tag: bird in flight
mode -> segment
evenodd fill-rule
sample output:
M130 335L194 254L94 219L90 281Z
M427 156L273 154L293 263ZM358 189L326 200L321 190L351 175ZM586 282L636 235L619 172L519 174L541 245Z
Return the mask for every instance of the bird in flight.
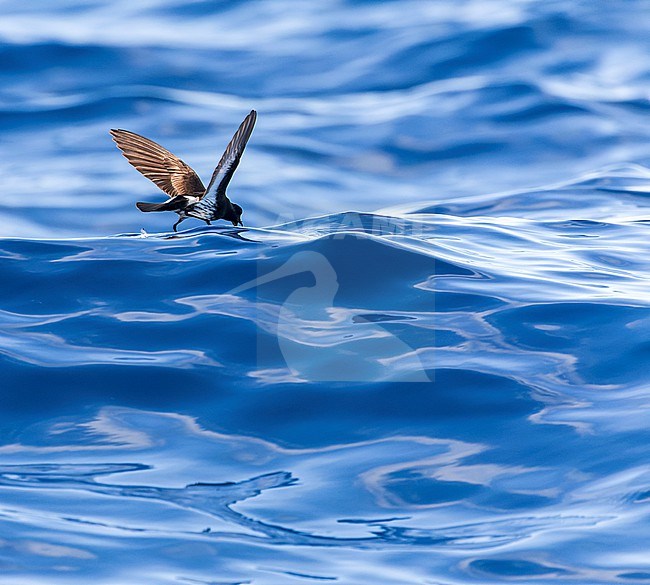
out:
M144 137L130 131L119 129L110 130L113 139L130 164L167 194L169 199L162 203L137 202L136 205L142 212L173 211L180 217L173 227L175 233L179 224L188 217L204 220L209 226L211 221L224 219L232 222L233 226L243 225L241 220L242 208L228 199L226 189L239 163L256 121L257 113L253 109L241 124L228 145L213 173L207 189L193 169L179 158L158 144Z

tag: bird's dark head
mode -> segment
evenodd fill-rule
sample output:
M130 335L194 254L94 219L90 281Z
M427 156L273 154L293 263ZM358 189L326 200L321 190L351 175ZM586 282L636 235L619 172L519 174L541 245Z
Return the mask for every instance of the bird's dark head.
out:
M243 226L243 221L242 223L241 218L243 211L242 207L236 204L232 204L232 208L233 212L232 216L228 219L232 222L233 226L239 225Z

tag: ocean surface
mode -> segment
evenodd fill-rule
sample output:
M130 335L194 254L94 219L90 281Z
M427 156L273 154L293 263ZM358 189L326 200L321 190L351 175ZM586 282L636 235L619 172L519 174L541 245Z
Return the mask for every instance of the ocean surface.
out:
M345 585L650 584L650 6L646 0L577 1L473 0L326 1L0 0L0 585L262 585L334 583ZM173 234L174 214L141 214L133 203L164 200L163 193L129 166L110 139L109 128L126 128L159 142L191 164L206 181L241 119L254 107L260 118L228 194L244 208L244 227L187 221Z

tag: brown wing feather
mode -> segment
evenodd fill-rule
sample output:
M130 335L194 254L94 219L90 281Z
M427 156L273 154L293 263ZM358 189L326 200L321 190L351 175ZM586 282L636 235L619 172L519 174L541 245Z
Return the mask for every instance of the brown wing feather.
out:
M194 170L180 159L160 145L144 137L129 131L118 129L111 129L110 133L118 147L132 166L153 182L170 197L181 195L192 195L201 196L205 191L204 185Z

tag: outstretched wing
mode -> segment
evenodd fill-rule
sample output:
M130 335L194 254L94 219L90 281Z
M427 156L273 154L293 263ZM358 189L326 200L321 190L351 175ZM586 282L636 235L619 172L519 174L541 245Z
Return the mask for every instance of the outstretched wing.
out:
M181 195L192 195L201 196L205 191L204 185L194 170L180 159L160 145L144 137L129 131L118 129L112 129L109 133L130 164L146 177L152 181L170 197Z
M194 206L194 210L208 214L212 212L225 197L227 187L239 163L241 157L252 132L256 121L257 115L256 111L252 110L241 124L228 145L214 171L207 189L200 202Z

